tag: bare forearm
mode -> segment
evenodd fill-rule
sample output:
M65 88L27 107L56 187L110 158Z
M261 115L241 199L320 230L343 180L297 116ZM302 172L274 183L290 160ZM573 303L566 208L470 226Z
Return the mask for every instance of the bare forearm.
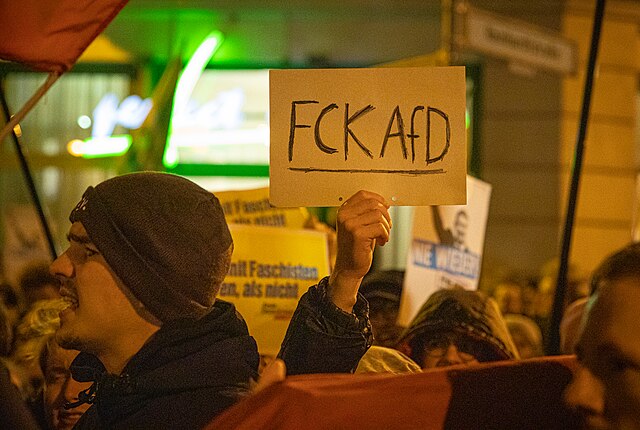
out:
M338 307L347 313L351 313L357 300L357 295L362 279L358 277L351 277L338 271L334 271L329 279L327 294L331 301Z

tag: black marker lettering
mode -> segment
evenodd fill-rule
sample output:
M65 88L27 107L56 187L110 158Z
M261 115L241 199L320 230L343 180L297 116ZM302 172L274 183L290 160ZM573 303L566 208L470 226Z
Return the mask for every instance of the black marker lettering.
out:
M411 143L412 161L412 163L415 162L415 139L420 137L419 135L415 133L415 117L417 112L420 111L424 111L424 106L416 106L413 111L412 113L411 120L411 133L406 136L410 138Z
M402 117L400 111L399 106L396 106L394 110L390 119L384 139L380 154L381 159L384 155L385 151L388 140L391 137L399 137L401 145L402 152L404 159L407 159L407 150L405 140L404 126ZM397 121L397 133L390 133L394 120Z
M371 151L362 144L349 127L349 125L357 119L375 109L375 106L369 105L355 113L353 116L349 117L349 104L346 102L345 107L344 138L345 159L346 161L348 157L348 146L349 134L358 145L369 157L369 158L373 158Z
M437 108L427 107L427 130L426 163L427 165L434 162L441 160L445 156L448 151L450 144L450 125L448 116L443 112ZM445 120L446 124L446 142L444 147L441 153L437 157L430 158L430 148L431 116L431 112L434 112L441 116Z
M321 112L316 121L314 130L315 142L319 149L324 152L328 154L332 154L338 152L338 150L334 148L324 145L320 135L320 123L323 117L330 111L338 108L337 104L333 103L324 108Z
M320 102L316 101L308 100L304 101L292 101L291 113L290 130L289 143L288 154L290 163L293 158L293 152L295 129L298 128L310 128L310 125L300 125L296 124L296 105L301 104L311 104L313 103L316 104Z

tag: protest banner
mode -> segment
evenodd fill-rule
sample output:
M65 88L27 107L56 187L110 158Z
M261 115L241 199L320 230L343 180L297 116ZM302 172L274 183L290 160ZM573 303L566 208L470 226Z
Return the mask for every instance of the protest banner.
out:
M269 189L265 187L256 189L218 192L214 193L220 202L228 223L245 224L278 227L285 227L297 229L304 227L310 216L306 208L294 208L288 209L272 207L269 201Z
M465 127L466 87L464 66L444 67L373 68L357 69L270 70L270 202L277 207L338 206L356 192L363 189L379 193L392 205L464 204L466 200L466 131Z
M398 325L407 326L430 295L437 290L458 285L470 290L477 289L480 273L485 233L491 193L491 185L467 175L467 205L416 207L414 215L411 247L408 254L398 321Z
M234 242L234 251L229 272L223 283L218 298L234 303L246 321L251 335L255 338L261 354L274 355L278 352L285 333L300 296L311 286L318 283L321 278L329 274L327 242L325 233L311 230L297 230L280 228L230 224L230 228Z

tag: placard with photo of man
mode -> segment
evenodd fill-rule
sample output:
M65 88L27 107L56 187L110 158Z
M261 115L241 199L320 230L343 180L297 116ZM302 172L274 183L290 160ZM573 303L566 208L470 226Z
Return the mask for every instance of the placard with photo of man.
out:
M407 325L421 306L432 293L440 289L458 285L466 289L476 289L478 285L491 190L491 185L467 175L467 205L431 206L415 207L411 248L409 249L398 324Z

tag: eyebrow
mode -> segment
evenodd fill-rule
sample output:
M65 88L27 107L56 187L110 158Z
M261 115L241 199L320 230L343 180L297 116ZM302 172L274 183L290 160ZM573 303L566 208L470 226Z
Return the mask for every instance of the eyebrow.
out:
M67 372L69 369L66 367L62 365L53 365L55 366L47 367L46 371L47 373L56 372Z
M84 235L82 236L72 233L68 233L67 235L67 239L70 243L72 241L84 244L91 243L93 243L92 242L89 237Z
M596 350L598 354L608 354L613 355L618 357L624 361L630 366L636 369L640 369L640 363L638 360L638 358L633 356L632 353L622 350L619 346L611 342L606 342L597 346Z

